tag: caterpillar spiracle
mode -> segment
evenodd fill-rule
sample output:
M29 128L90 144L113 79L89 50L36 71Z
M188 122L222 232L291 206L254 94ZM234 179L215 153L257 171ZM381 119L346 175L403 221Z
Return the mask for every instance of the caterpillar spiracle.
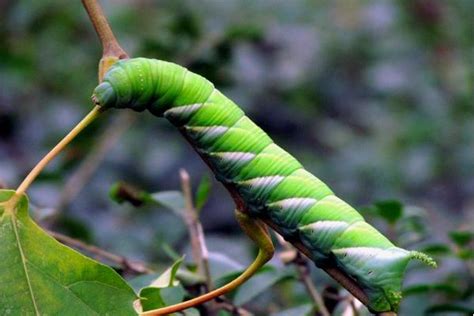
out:
M217 90L211 82L179 65L154 59L136 58L117 62L106 74L102 83L95 88L93 95L96 104L104 108L128 108L138 111L148 110L155 116L164 117L177 127L214 172L217 180L223 183L233 196L240 209L257 218L263 219L291 242L298 242L306 247L311 258L317 266L335 265L359 283L369 299L368 307L372 312L397 311L401 298L401 286L408 262L412 259L419 259L430 265L436 265L432 259L416 251L408 251L397 247L371 225L352 207L336 196L326 184L309 172L292 156L273 142L269 136L245 115L239 107Z

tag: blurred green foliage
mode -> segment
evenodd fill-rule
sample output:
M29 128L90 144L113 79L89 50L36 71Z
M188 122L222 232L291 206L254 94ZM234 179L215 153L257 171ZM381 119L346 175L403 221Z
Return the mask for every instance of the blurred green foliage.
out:
M440 267L435 271L412 266L406 282L406 296L401 309L402 314L443 313L456 310L461 314L472 308L473 293L474 167L474 110L472 53L474 41L472 26L473 0L412 0L262 1L245 0L225 1L136 1L101 1L119 41L131 56L145 56L179 62L210 79L239 105L283 147L296 156L307 168L329 184L338 195L355 205L371 205L361 209L367 218L403 247L428 251L437 258ZM119 205L108 199L107 193L116 181L122 180L148 192L159 191L158 203L166 207L180 204L178 168L184 167L189 171L196 186L207 168L183 140L166 122L147 115L130 114L137 119L110 151L76 199L70 201L48 221L64 189L63 185L96 143L98 136L118 113L110 112L78 138L46 171L30 190L35 216L54 228L124 255L152 262L162 269L171 264L170 253L190 253L184 224L176 214L164 211L155 203L146 203L138 209L127 203ZM45 152L91 108L90 94L97 81L97 64L101 47L79 1L7 1L0 2L0 181L13 188ZM231 199L221 185L203 182L196 194L210 251L225 264L213 263L216 277L237 271L252 258L250 244L238 229L233 216ZM264 315L292 308L283 315L308 313L312 308L300 282L283 278L245 304L249 310ZM316 269L313 274L319 289L335 284ZM290 269L275 259L271 264L280 274Z

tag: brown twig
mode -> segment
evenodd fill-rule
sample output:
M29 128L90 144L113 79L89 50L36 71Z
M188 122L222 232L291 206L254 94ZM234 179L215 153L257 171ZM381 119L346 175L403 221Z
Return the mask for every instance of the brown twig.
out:
M317 305L319 310L323 316L331 316L327 309L323 300L319 292L316 288L311 278L307 260L298 252L298 257L302 259L295 264L300 278L304 285L307 291L313 300Z
M290 263L295 265L298 274L300 279L303 283L308 293L323 316L330 316L330 314L326 307L321 295L315 286L311 278L307 258L303 257L300 252L296 251L290 244L285 241L281 235L277 234L277 239L282 246L288 251L293 251L296 253L290 261L284 263Z
M206 285L208 289L212 289L212 282L209 265L208 252L204 237L203 229L198 217L197 212L194 206L190 178L188 172L184 169L180 169L179 174L180 174L181 186L185 201L185 208L183 217L189 233L193 258L197 265L199 273L205 277L206 281Z
M336 266L323 266L319 268L321 268L335 280L366 306L370 303L368 297L356 281L351 278L345 273ZM311 254L309 250L300 242L296 241L292 241L293 245L307 257L310 258ZM268 220L264 219L264 222L276 232L279 233L280 228L272 222ZM383 312L376 315L383 316L395 316L397 313L389 312Z
M103 50L103 56L111 56L116 57L120 59L128 58L128 54L122 49L114 35L106 18L102 9L97 0L82 0L82 3L87 12L92 23L101 42Z
M117 255L102 249L96 246L88 244L76 239L62 234L54 231L47 230L48 233L57 240L65 244L92 254L98 258L109 261L113 262L121 266L125 271L129 271L135 274L147 274L155 272L154 270L150 268L144 263L140 261L135 260L131 260L123 256Z
M98 78L100 83L108 69L116 62L120 59L125 59L130 57L122 48L118 42L112 31L105 15L97 0L82 0L82 4L86 10L100 40L103 49L102 56L99 63Z
M100 137L93 149L71 176L66 183L57 203L56 209L61 209L76 197L86 183L98 167L108 152L118 140L125 130L127 130L133 122L134 118L131 114L123 112L119 114L117 118L110 123ZM99 63L99 69L98 76L100 82L108 68L119 59L128 58L128 54L122 49L112 31L105 15L97 0L82 0L82 3L99 38L103 49L102 57ZM49 220L54 220L54 216Z
M357 283L356 281L352 279L346 274L335 266L325 266L320 267L347 290L364 305L367 306L369 305L369 300L366 294ZM309 259L311 254L309 251L304 245L299 242L293 242L293 246L297 249ZM386 312L380 312L374 314L380 316L397 316L397 312L388 311ZM264 222L279 234L276 234L286 243L278 232L278 227L273 223L269 221Z

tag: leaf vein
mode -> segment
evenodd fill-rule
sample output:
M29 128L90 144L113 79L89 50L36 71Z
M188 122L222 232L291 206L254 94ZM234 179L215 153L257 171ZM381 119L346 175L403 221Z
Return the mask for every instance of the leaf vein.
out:
M32 301L35 311L36 315L40 315L36 302L35 296L34 295L32 286L26 265L27 260L24 254L20 240L17 227L16 224L16 219L14 215L12 215L11 220L12 225L14 232L16 241L17 241L18 248L22 262L22 266L24 271L28 286Z
M74 297L96 315L100 315L96 311L72 291L69 288L69 287L62 284L59 281L49 274L40 269L40 268L31 262L29 262L29 263L33 269L40 273L51 280L55 283L62 287L66 290L71 293L73 297Z

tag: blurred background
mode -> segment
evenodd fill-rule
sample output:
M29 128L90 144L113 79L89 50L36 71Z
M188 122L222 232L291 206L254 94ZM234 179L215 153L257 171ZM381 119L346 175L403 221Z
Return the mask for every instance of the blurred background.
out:
M441 0L237 1L122 1L100 1L120 43L130 55L164 59L182 64L206 77L235 102L280 145L300 160L306 168L327 183L339 196L361 210L368 220L401 246L425 251L436 258L440 267L435 271L415 263L411 265L405 284L407 291L401 309L401 315L420 315L424 313L464 314L473 309L474 150L473 57L474 34L472 20L474 2L469 0ZM170 253L190 253L186 228L179 216L159 205L147 204L137 208L128 203L119 204L109 197L111 189L119 180L149 193L180 190L179 168L185 168L190 174L194 189L209 173L205 165L170 124L151 115L110 111L78 137L45 171L29 190L35 218L44 226L128 257L142 260L159 268L172 262ZM97 64L101 54L99 41L79 1L3 1L0 6L0 184L13 189L42 156L91 109L90 95L97 82ZM219 258L210 263L216 276L249 262L256 251L239 229L233 217L233 203L224 188L213 179L208 200L201 213L208 249ZM268 286L249 298L234 297L234 303L258 314L300 315L311 313L306 307L310 299L291 268L275 257ZM319 270L312 268L312 274L318 289L326 292L334 283Z

